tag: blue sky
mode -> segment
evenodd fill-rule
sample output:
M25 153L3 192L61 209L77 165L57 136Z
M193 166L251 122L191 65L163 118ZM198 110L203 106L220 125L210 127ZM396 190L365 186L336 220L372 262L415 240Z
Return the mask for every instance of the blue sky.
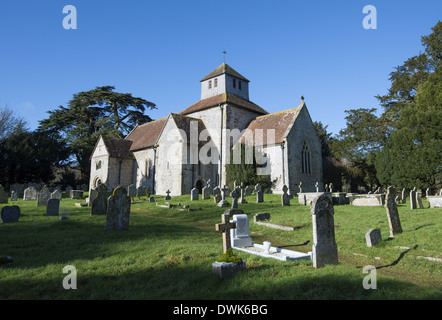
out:
M379 107L374 95L386 93L389 86L389 73L406 60L422 51L421 36L431 33L431 29L442 17L442 0L409 1L405 0L267 1L256 0L194 1L151 1L55 0L33 1L0 1L0 106L6 105L28 121L31 129L35 129L40 121L48 116L46 112L67 104L74 93L93 89L97 86L114 85L117 92L127 92L155 103L159 109L148 112L154 118L161 118L172 112L179 112L200 99L200 80L223 62L222 50L227 50L226 62L250 81L250 99L271 113L297 107L303 94L313 120L329 125L328 130L335 134L345 127L345 109ZM65 30L61 24L65 16L62 12L65 5L74 5L77 10L77 30ZM365 5L374 5L377 10L377 30L365 30L361 24L365 16L362 11Z

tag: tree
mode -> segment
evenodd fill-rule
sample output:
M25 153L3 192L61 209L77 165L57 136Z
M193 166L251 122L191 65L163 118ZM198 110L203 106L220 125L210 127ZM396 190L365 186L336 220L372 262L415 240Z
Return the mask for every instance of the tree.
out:
M418 89L427 79L430 73L434 72L437 66L442 61L442 22L439 21L432 29L434 32L427 36L421 38L422 45L424 46L425 52L417 55L405 61L403 65L397 67L390 75L391 86L388 91L388 94L382 96L378 95L376 96L384 110L384 117L393 121L393 122L399 119L401 111L407 107L414 104L416 95Z
M383 150L379 152L375 163L379 179L384 184L390 184L410 188L416 187L421 188L437 188L441 187L442 149L441 129L442 125L442 65L440 65L435 72L429 75L428 79L419 89L416 96L416 103L407 107L402 111L401 116L397 123L397 129L392 132L390 139Z
M121 138L131 131L138 123L144 123L152 120L149 116L144 114L145 110L156 108L155 104L141 98L133 97L131 94L114 92L114 86L102 86L89 91L74 94L67 107L60 106L55 111L49 111L49 118L40 121L40 130L50 133L60 132L65 144L69 146L72 155L81 169L83 180L87 180L89 175L90 167L89 160L96 142L100 135L117 138Z
M0 142L6 138L14 129L24 129L28 126L27 125L26 121L22 118L15 115L13 111L6 106L7 107L0 108Z
M357 109L347 110L346 122L347 127L339 132L338 138L332 141L331 146L333 154L340 162L343 169L343 178L346 183L350 185L352 191L357 191L360 187L371 188L379 183L376 177L376 173L374 165L375 152L379 150L384 144L387 136L387 127L385 119L376 116L377 109L373 108L369 109L363 108Z

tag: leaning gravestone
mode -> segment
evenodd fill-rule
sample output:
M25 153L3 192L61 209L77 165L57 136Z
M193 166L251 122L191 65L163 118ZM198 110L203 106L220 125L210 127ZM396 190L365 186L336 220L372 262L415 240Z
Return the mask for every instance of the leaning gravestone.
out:
M422 201L421 193L420 192L416 192L416 204L418 209L423 209L424 207Z
M382 241L381 233L379 229L369 229L366 233L365 235L367 247L371 247L376 245Z
M102 184L100 184L95 190L96 195L91 204L91 209L90 214L93 215L105 215L107 212L107 199L106 197L107 189L106 185Z
M6 206L2 208L0 214L2 222L3 223L9 223L18 222L18 221L20 217L20 207L16 206Z
M385 206L389 223L390 231L390 236L394 237L395 234L402 233L402 230L399 216L397 208L396 201L395 203L396 193L395 188L394 188L390 186L387 190Z
M51 195L51 194L48 187L45 185L38 194L37 197L37 206L47 206L48 200L50 199Z
M38 191L33 187L32 186L27 188L26 188L24 192L24 196L23 199L24 201L28 201L37 200Z
M313 266L316 268L320 268L327 264L338 264L338 258L337 245L335 241L334 222L334 210L332 202L326 194L322 194L322 195L313 200L311 207L312 220L313 224L313 245L312 250Z
M59 215L60 199L52 198L48 200L46 210L46 216L57 216Z
M108 202L106 217L106 221L105 228L106 231L121 231L128 230L129 228L131 201L127 195L127 191L124 187L120 186L115 189L112 196L109 197Z
M191 199L189 200L194 201L200 200L199 199L199 190L197 188L193 188L191 191Z
M8 203L8 195L4 190L4 188L1 184L0 187L0 203Z
M403 188L401 196L402 196L402 200L401 198L402 204L404 204L406 203L406 190L407 189Z

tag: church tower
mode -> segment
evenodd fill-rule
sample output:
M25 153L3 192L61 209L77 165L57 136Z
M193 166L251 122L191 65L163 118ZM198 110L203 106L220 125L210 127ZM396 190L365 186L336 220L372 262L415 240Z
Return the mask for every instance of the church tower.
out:
M203 100L215 96L226 93L230 93L235 95L245 100L249 100L249 80L244 77L228 65L224 63L221 65L201 80L201 100Z

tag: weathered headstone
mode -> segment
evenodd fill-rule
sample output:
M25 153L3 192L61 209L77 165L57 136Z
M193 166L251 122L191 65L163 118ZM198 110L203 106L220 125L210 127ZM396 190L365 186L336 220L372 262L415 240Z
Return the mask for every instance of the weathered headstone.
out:
M287 193L288 189L286 185L284 185L282 191L283 189L283 193L281 197L282 206L290 206L290 197Z
M137 195L137 189L135 185L132 184L128 186L128 196L131 198L135 198Z
M193 188L191 191L191 199L189 200L194 201L200 200L199 199L199 190L197 188Z
M16 191L11 191L11 201L16 201L18 200L18 196Z
M221 201L218 202L217 206L221 207L225 207L229 205L229 204L226 200L226 194L229 189L228 189L225 184L224 186L221 190Z
M171 193L170 190L167 190L166 193L166 195L164 199L166 201L171 200L170 193Z
M10 188L11 194L13 190L16 193L17 197L23 197L24 190L22 185L18 183L15 183L11 185Z
M3 223L11 223L18 222L18 221L20 217L20 207L16 206L6 206L2 208L0 214L2 222Z
M8 203L8 195L4 189L4 188L1 184L0 186L0 204L3 203Z
M410 191L410 208L413 209L417 209L416 196L416 188L417 187L413 188L414 189Z
M50 198L52 199L48 199L46 210L46 216L58 216L59 214L60 199L54 198Z
M210 199L210 192L209 187L205 186L207 187L203 187L202 190L202 198L203 200L208 199Z
M107 212L107 199L106 195L107 193L107 189L106 185L102 184L101 184L95 189L95 196L91 204L91 209L90 214L93 215L105 215Z
M381 233L379 229L369 229L366 233L365 235L367 247L371 247L375 245L376 245L382 241Z
M236 187L231 194L232 198L232 204L231 208L233 209L237 209L238 207L238 199L240 195L241 192L239 187Z
M270 213L259 213L254 215L254 221L255 223L259 221L268 220L270 220Z
M213 196L215 197L217 194L221 196L221 191L219 186L216 186L213 190Z
M239 202L243 204L247 203L247 201L245 199L245 187L244 183L241 183L240 190L240 197L241 197Z
M69 195L70 195L71 200L72 199L82 199L83 195L83 190L71 190Z
M251 188L248 186L246 186L245 189L245 196L250 196L251 194Z
M416 204L418 209L423 209L424 207L422 201L421 193L420 192L416 192Z
M148 202L151 203L155 203L155 199L152 195L150 198L149 196Z
M23 199L24 201L28 201L37 200L38 191L33 187L32 186L27 188L24 191L24 195Z
M131 199L127 195L127 191L124 187L120 186L115 189L112 196L109 197L108 202L106 217L106 221L105 228L106 231L119 231L128 230L129 226L130 217Z
M407 189L403 188L401 196L402 198L401 200L403 205L404 204L406 203L406 190Z
M397 208L396 201L395 203L396 193L395 188L394 188L390 186L387 190L385 206L389 223L390 231L390 236L394 237L395 234L402 233L402 230L399 216Z
M260 190L256 191L256 195L257 199L256 203L260 203L264 202L263 191L258 191Z
M313 264L314 268L320 268L327 264L338 264L338 258L337 245L335 241L334 222L334 210L332 201L325 193L312 201L311 210L313 225L313 241L314 243L312 248Z
M62 199L62 195L60 191L56 190L55 191L51 193L50 198L53 199L57 199L61 200Z
M137 188L137 197L142 197L146 196L146 192L147 188L146 186L141 186Z
M231 247L230 230L236 228L236 224L235 222L231 223L229 220L231 215L227 214L222 214L222 223L220 224L216 224L215 229L217 231L219 231L223 232L223 252L226 253L228 249L232 248Z
M51 194L47 186L45 185L38 194L37 197L37 206L47 206L48 201L50 198Z
M248 218L246 214L234 214L233 217L233 224L234 222L237 228L231 229L231 243L232 247L247 247L252 246L252 239L250 236L249 226L249 222Z

